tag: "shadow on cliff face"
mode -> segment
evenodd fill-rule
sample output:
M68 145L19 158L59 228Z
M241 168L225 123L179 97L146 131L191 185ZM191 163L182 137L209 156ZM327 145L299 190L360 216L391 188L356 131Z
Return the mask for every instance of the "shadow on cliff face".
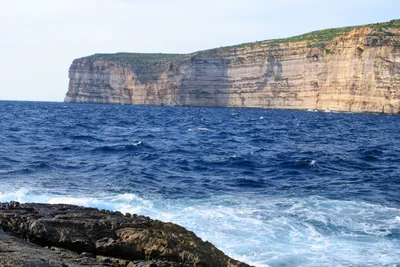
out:
M216 54L215 51L207 51L207 53L202 53L192 56L189 62L184 68L183 72L184 74L178 88L179 100L181 106L210 106L225 107L229 106L229 90L230 86L228 80L228 69L230 65L230 60Z
M258 91L263 91L267 87L268 83L273 82L280 82L282 79L282 75L283 71L282 67L282 63L280 59L281 58L282 50L272 45L270 45L269 50L266 56L265 65L265 71L264 75L260 77L260 82L257 88ZM279 85L282 86L281 82Z

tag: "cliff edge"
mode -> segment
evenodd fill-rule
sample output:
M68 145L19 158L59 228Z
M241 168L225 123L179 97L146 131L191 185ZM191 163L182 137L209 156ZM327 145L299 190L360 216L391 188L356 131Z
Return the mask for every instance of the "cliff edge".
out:
M400 113L400 20L393 20L389 22L317 31L289 38L264 41L214 49L188 54L144 54L132 53L98 54L74 60L69 70L69 88L64 102L137 104L148 105L197 106L269 108L278 109L310 109L361 112Z

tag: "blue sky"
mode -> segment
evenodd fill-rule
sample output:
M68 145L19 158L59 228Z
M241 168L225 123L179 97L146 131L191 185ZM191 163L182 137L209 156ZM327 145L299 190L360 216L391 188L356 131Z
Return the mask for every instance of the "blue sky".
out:
M128 52L185 53L217 47L242 43L296 35L314 30L387 21L400 18L400 0L363 1L339 0L330 2L313 0L296 1L292 0L271 1L251 0L242 1L234 0L225 1L143 0L20 0L16 1L4 0L0 12L0 57L2 61L0 68L2 82L0 88L0 100L19 100L62 101L68 88L68 69L73 59L96 53Z

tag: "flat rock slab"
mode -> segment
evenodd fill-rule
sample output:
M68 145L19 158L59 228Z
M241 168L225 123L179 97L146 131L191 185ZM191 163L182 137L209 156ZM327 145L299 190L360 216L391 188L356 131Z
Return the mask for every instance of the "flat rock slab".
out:
M79 266L83 265L100 266L153 266L214 266L218 267L227 266L250 266L227 256L209 242L205 242L199 238L192 232L176 224L153 220L148 217L121 213L69 205L59 204L55 205L34 203L20 204L16 202L0 203L0 229L41 246L36 246L32 244L5 234L0 235L2 241L0 254L11 258L15 250L24 253L25 247L29 247L33 250L40 250L42 254L33 252L21 255L30 261L32 265L23 266ZM21 243L12 243L15 248L7 248L6 239ZM41 247L53 247L62 248L57 250L45 249ZM40 257L44 253L49 253L49 257ZM53 260L52 255L58 256ZM16 261L13 266L20 264ZM18 245L22 248L17 250Z
M0 232L0 266L11 266L38 267L64 267L69 266L73 267L78 266L107 266L94 258L82 257L77 253L71 251L54 248L44 248L38 245L26 241L16 237L11 236L3 232Z

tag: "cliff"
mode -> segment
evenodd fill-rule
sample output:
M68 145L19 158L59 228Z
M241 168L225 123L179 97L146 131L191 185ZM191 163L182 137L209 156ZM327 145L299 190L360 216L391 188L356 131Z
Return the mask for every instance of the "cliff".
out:
M52 266L56 267L71 266L160 267L187 267L191 266L204 267L251 267L246 264L235 260L227 256L211 244L200 239L195 234L176 224L153 220L148 217L96 209L61 204L57 205L43 204L21 204L16 202L0 203L0 266Z
M400 113L400 20L394 20L389 22L360 26L323 30L285 39L270 40L197 52L190 54L142 54L132 53L98 54L74 60L69 71L70 84L64 102L138 104L153 105L243 107L285 109L309 109L362 112Z

